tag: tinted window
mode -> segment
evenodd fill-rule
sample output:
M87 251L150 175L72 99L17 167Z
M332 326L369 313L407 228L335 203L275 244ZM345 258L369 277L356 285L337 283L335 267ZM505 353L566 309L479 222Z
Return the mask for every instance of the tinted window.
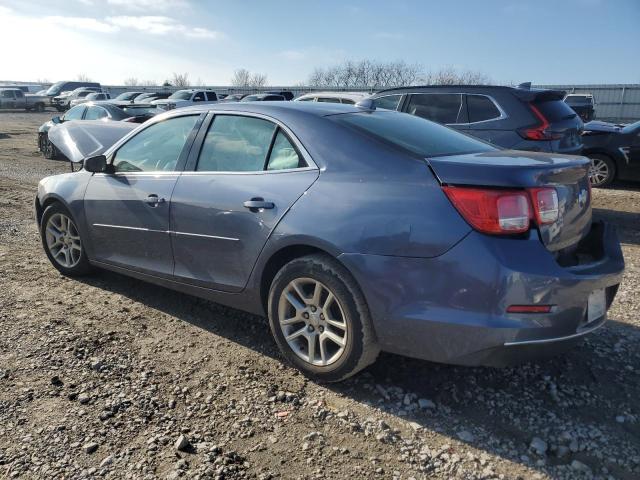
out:
M410 151L418 155L425 157L492 151L497 149L492 146L451 129L417 117L400 113L378 111L371 113L356 113L326 117L336 121L354 127L362 132Z
M399 95L392 95L380 97L373 100L374 104L376 108L381 108L391 110L397 110L399 103L401 99L402 95L398 94Z
M469 120L470 123L483 121L493 119L500 117L500 112L492 100L486 96L478 95L467 95L467 104Z
M340 100L341 99L329 97L318 97L317 100L317 102L331 103L341 103Z
M79 98L83 98L93 92L89 91L80 91L82 92L78 92L77 97Z
M442 124L453 124L461 121L462 101L462 94L413 94L410 99L407 112Z
M91 106L87 108L87 111L85 116L85 120L96 120L108 117L107 111L103 108L98 106Z
M315 97L308 97L304 98L300 98L296 100L298 101L311 101L311 102L315 100Z
M283 132L279 131L276 137L269 159L267 169L270 170L277 170L297 168L305 166L305 163L300 158L297 152Z
M191 91L187 90L181 90L174 93L168 97L169 99L188 100L191 98Z
M356 103L353 100L349 99L343 99L345 98L341 99L341 102L344 104L348 104L352 105Z
M568 96L565 101L569 104L580 104L591 103L591 97L583 96Z
M208 101L216 101L217 99L216 93L212 92L206 92L206 96Z
M82 119L83 114L86 108L85 106L81 105L72 108L68 111L65 113L63 117L65 121L72 120L78 120Z
M184 116L166 120L155 124L143 130L128 141L117 150L113 164L117 172L173 171L189 135L197 120L198 116Z
M7 90L3 90L2 93L2 98L8 98L13 99L14 97L14 92L12 91Z
M558 100L550 101L535 103L535 106L549 122L557 121L574 118L578 115L571 109L569 105L562 101Z
M193 100L194 102L203 101L205 101L205 97L204 92L198 92L194 95Z
M264 170L265 161L276 126L271 122L261 119L249 117L229 115L218 115L214 119L205 138L199 158L197 171L259 171Z
M24 98L24 95L22 91L20 90L16 90L15 93L16 98Z

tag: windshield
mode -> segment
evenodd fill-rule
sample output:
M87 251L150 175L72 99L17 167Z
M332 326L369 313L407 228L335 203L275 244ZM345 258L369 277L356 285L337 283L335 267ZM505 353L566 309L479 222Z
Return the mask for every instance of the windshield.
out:
M184 100L188 100L191 98L192 92L191 92L187 90L181 90L172 94L169 98L170 99Z
M121 109L129 115L134 116L142 116L146 115L151 116L157 114L162 111L155 107L133 106L128 106Z
M340 114L327 117L345 125L352 127L361 132L373 137L395 145L423 157L430 157L484 152L497 150L497 148L489 144L473 138L449 128L413 115L388 111L376 111L376 112Z
M62 81L54 84L50 87L49 88L46 92L47 95L57 95L60 93L61 89L67 82Z
M138 94L135 92L125 92L117 96L115 100L126 101L130 100L136 96Z
M256 95L249 95L240 100L243 102L247 102L256 101L260 98Z

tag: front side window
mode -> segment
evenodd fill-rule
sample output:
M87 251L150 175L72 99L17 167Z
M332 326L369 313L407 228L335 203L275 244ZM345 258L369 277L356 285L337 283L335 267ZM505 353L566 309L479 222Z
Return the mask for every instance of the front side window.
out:
M82 119L84 112L86 108L84 105L79 105L74 107L69 110L64 114L63 119L66 121L74 120L78 120Z
M104 108L97 106L88 107L85 117L85 120L97 120L108 117L108 112Z
M495 119L500 117L500 112L492 100L488 97L481 95L467 95L467 104L469 120L467 120L471 123Z
M462 94L415 94L411 96L407 110L408 113L442 124L453 124L463 122L462 113Z
M13 99L14 97L14 95L12 91L6 90L4 90L1 92L2 98Z
M300 168L306 166L289 140L284 133L280 130L276 136L270 155L266 170L278 170Z
M23 92L20 90L16 90L15 93L16 98L23 98L24 96Z
M197 167L197 171L220 171L225 172L258 171L264 170L265 161L271 144L276 127L272 122L257 118L232 115L217 115L209 128L201 150Z
M117 150L113 164L115 172L135 172L174 171L181 153L198 119L197 115L190 115L168 119L149 126L130 139Z
M392 110L397 110L399 104L401 99L402 95L398 94L399 95L390 95L377 98L373 100L374 106L377 108Z

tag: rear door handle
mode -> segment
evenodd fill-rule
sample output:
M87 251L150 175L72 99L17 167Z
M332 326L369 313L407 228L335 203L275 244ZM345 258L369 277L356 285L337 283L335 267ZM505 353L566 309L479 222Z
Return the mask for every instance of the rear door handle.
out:
M152 207L156 207L160 204L165 203L165 199L161 197L160 196L159 198L157 194L149 194L147 198L146 203Z
M263 197L255 197L250 200L243 203L244 207L249 209L252 211L257 211L260 209L273 209L275 206L273 202L264 201Z

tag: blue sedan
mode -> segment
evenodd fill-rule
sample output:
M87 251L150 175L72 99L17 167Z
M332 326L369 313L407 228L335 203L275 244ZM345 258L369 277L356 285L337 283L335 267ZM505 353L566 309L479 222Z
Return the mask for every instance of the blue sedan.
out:
M108 269L253 313L268 316L273 335L284 356L307 375L321 381L340 381L372 363L381 350L434 361L465 365L506 365L562 351L604 324L622 276L624 263L617 235L608 225L592 221L587 158L503 150L451 129L411 115L378 109L368 102L358 106L297 102L253 102L209 105L173 110L150 120L85 161L82 171L44 178L39 184L35 206L44 249L54 267L67 276L87 274L94 267ZM71 133L64 136L67 146L75 141Z

